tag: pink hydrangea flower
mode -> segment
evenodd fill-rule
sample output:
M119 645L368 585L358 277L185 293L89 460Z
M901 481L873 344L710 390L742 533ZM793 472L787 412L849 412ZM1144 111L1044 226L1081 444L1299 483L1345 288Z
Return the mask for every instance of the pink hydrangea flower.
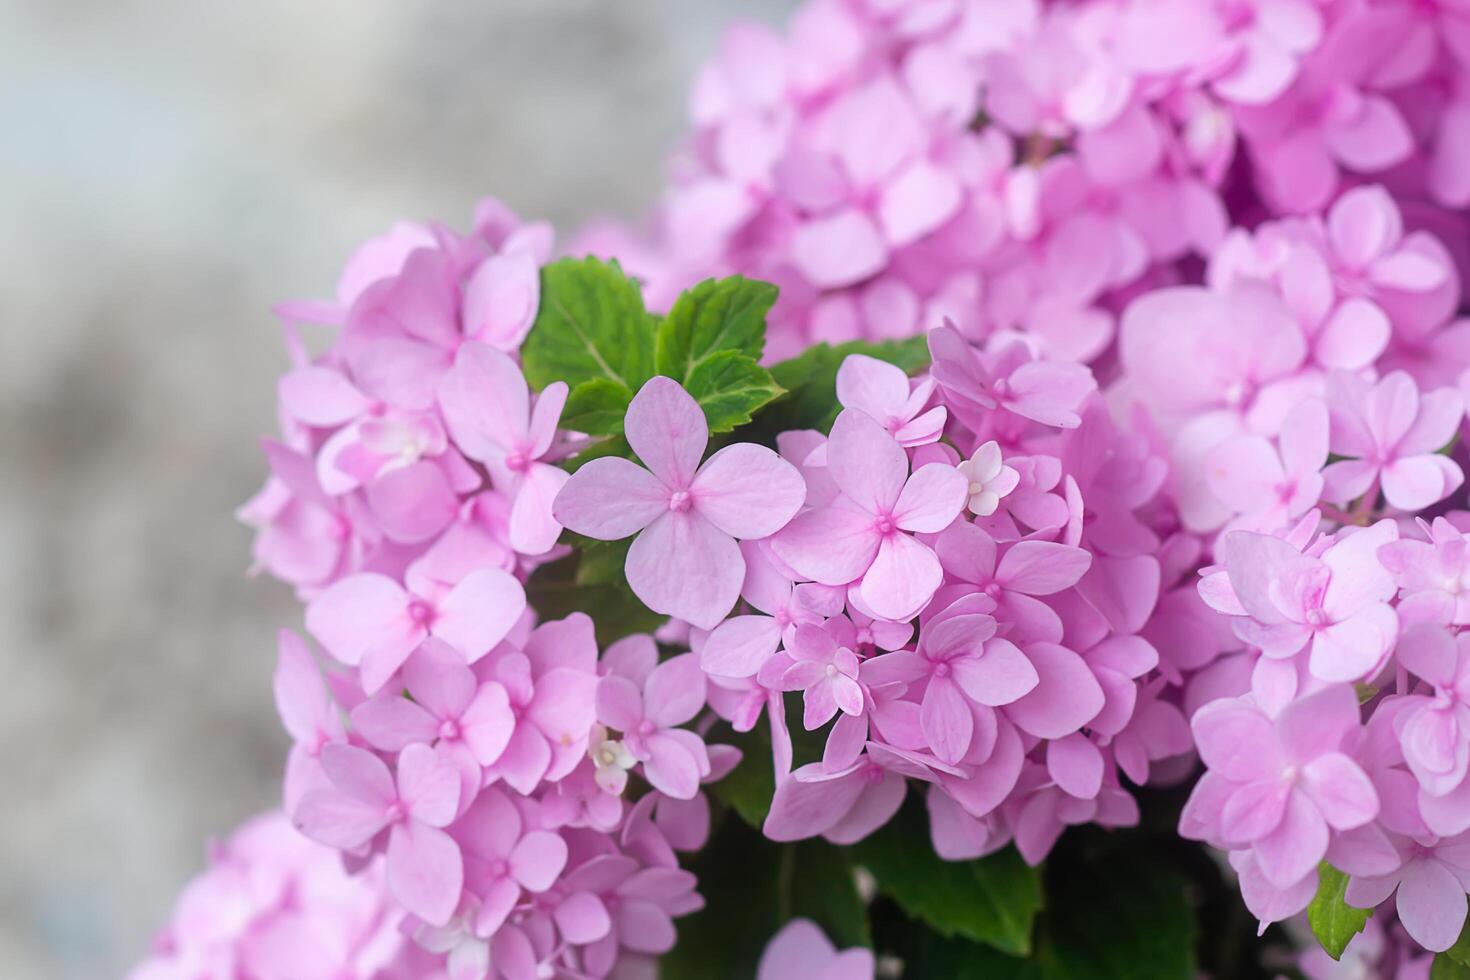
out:
M907 456L897 441L867 414L849 409L838 416L828 442L828 468L841 493L830 503L797 516L771 542L776 555L802 574L818 582L835 586L857 581L864 604L875 613L893 621L910 618L929 601L943 576L932 550L911 536L914 532L938 532L954 520L964 506L968 482L954 467L931 462L910 475Z
M873 980L875 967L873 954L869 949L855 948L839 952L811 920L798 918L789 922L771 939L763 952L757 968L757 980L782 980L799 977L809 980Z
M1373 384L1346 373L1332 376L1329 388L1329 406L1332 417L1331 451L1348 458L1331 464L1323 471L1328 499L1347 503L1380 486L1390 505L1408 511L1419 510L1446 497L1463 483L1463 474L1458 464L1437 452L1454 438L1464 414L1464 405L1456 388L1444 388L1421 395L1413 379L1405 372L1395 372Z
M558 494L552 510L557 520L574 531L604 540L617 540L638 532L624 566L630 588L652 609L709 630L716 626L733 607L743 583L745 564L734 539L759 539L778 531L794 515L805 497L805 486L797 470L769 449L751 444L728 445L700 466L709 430L699 404L680 386L666 377L649 380L630 403L624 426L628 442L648 469L617 457L596 458L579 469Z
M878 422L906 448L932 443L939 438L948 414L942 405L926 410L935 388L934 379L926 377L914 382L897 366L865 355L853 354L843 359L836 376L836 391L839 403L846 408L863 411Z
M623 733L623 744L633 757L643 763L643 773L656 789L675 799L691 799L698 790L699 780L709 772L710 762L703 740L692 732L676 727L690 721L705 703L705 679L694 654L686 654L664 662L636 679L616 674L603 678L597 692L597 713L599 722Z
M1381 876L1355 876L1349 881L1345 897L1348 904L1361 908L1373 908L1395 895L1398 919L1412 938L1427 950L1438 952L1450 948L1460 936L1467 914L1467 894L1470 890L1470 835L1463 834L1452 838L1419 840L1401 838L1397 843L1403 862L1397 870Z
M383 761L364 749L346 745L329 745L322 750L320 762L332 787L312 791L303 798L292 819L304 834L329 845L351 851L363 847L385 828L390 831L387 848L388 886L404 907L427 922L446 924L458 903L463 885L464 866L459 845L443 830L456 816L461 788L456 769L426 745L414 743L400 752L396 781Z

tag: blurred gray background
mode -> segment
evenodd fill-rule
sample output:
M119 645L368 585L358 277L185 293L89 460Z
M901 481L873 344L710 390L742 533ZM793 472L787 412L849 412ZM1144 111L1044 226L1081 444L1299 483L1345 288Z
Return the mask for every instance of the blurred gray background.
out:
M250 4L79 0L0 0L0 776L0 976L10 980L117 977L141 954L181 885L202 865L205 841L277 801L284 746L268 688L277 627L299 622L298 606L281 585L245 578L250 536L231 516L264 474L255 439L273 428L274 381L286 362L268 305L283 298L331 296L339 264L356 243L402 217L438 217L464 228L477 197L494 191L525 215L550 217L564 233L594 214L638 215L656 196L665 152L682 131L685 90L732 16L781 21L791 0L267 0Z

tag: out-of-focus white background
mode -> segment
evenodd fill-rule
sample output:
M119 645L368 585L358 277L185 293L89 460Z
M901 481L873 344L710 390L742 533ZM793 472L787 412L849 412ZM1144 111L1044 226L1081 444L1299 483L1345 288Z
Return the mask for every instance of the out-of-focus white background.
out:
M285 743L272 709L269 683L277 627L299 623L299 608L281 585L245 578L250 534L231 517L264 473L255 439L273 428L274 380L286 363L268 306L281 298L330 296L339 264L355 243L402 217L438 217L464 228L477 197L494 191L525 215L550 217L564 233L594 214L638 215L656 196L664 154L682 131L686 88L732 16L779 22L791 0L273 0L245 4L114 0L0 0L0 778L0 975L10 980L117 977L140 955L182 884L201 866L206 840L276 802Z

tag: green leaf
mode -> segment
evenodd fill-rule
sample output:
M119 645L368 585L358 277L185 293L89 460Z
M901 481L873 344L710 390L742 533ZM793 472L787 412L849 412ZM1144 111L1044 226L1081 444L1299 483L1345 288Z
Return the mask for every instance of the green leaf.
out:
M559 425L562 429L594 435L621 435L623 431L623 420L633 393L626 385L602 378L582 382L570 391Z
M1344 894L1350 877L1324 861L1319 865L1319 888L1308 908L1308 918L1312 929L1323 949L1335 960L1339 959L1352 938L1363 930L1373 910L1356 908L1346 903Z
M934 854L923 806L912 797L892 821L873 835L854 845L855 859L875 876L880 892L894 899L908 914L925 922L943 936L970 939L1019 956L1030 953L1033 921L1042 904L1040 881L1037 871L1025 865L1013 847L974 861L948 862Z
M592 539L579 539L575 543L580 555L574 575L575 584L581 586L619 585L625 582L624 564L633 539L628 538L620 541L609 542Z
M703 408L711 433L728 432L751 421L753 413L782 394L783 390L773 379L770 373L749 356L733 350L725 350L709 355L695 364L683 385Z
M593 619L598 643L604 646L633 633L650 632L662 624L666 618L647 609L619 576L614 583L598 585L581 584L577 577L583 555L575 553L560 560L540 566L531 575L526 587L528 601L543 621L562 618L578 611L586 613Z
M718 351L733 350L758 361L764 350L766 317L778 294L778 288L769 283L733 276L720 280L708 279L680 295L659 327L656 346L657 373L685 383L700 360Z
M862 354L894 364L911 374L930 363L926 337L920 336L905 340L879 342L853 341L834 346L823 343L811 347L797 357L773 365L770 370L775 382L789 391L789 395L768 411L773 432L794 429L817 429L826 433L842 408L836 398L836 374L843 360L850 354Z
M1470 968L1470 922L1468 920L1455 944L1441 954L1461 965Z
M726 819L718 825L709 844L690 861L689 869L697 875L706 908L676 921L678 941L673 951L658 961L661 980L699 980L752 977L760 954L771 937L794 916L812 919L838 947L871 945L866 912L858 895L848 850L817 840L780 844L770 841L738 819Z
M1451 957L1448 952L1436 954L1432 962L1428 980L1470 980L1470 966Z
M626 276L617 264L590 258L561 260L542 268L539 312L521 349L522 367L528 382L538 391L557 379L573 387L600 378L635 392L654 372L655 320L646 312L638 283Z

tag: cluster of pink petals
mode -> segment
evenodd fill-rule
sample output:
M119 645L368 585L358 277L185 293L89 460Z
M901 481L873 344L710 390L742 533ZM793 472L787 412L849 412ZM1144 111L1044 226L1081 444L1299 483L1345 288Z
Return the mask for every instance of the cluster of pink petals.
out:
M693 125L647 241L608 225L588 230L573 251L616 254L659 309L694 281L735 271L779 284L766 358L793 356L815 342L927 336L932 365L916 377L864 354L847 357L835 379L841 410L830 432L783 432L773 449L736 441L713 452L700 406L671 378L653 378L636 393L623 425L634 455L560 467L586 440L560 427L565 384L531 393L518 362L553 246L550 231L485 202L467 236L437 225L400 224L351 258L332 302L283 306L294 367L279 385L281 436L264 444L272 475L241 516L256 529L255 565L296 588L320 656L290 633L283 637L276 699L292 741L284 803L296 826L341 851L391 923L455 979L632 971L674 944L674 920L701 903L676 854L702 846L711 816L701 786L731 770L739 753L705 740L716 720L769 731L777 786L765 833L853 843L887 823L912 787L924 796L936 853L959 861L1013 844L1035 864L1069 825L1135 823L1134 787L1202 770L1179 830L1228 851L1247 905L1263 923L1296 916L1315 894L1321 860L1349 875L1348 902L1385 908L1347 955L1419 968L1460 934L1470 877L1470 562L1461 435L1470 387L1470 322L1459 320L1470 186L1470 10L1456 0L807 0L783 37L763 27L737 27L694 86ZM585 615L545 622L524 594L530 573L567 553L561 531L627 541L626 581L646 606L674 622L659 637L632 636L600 652ZM794 924L767 954L815 975L860 976L871 967ZM243 935L206 921L176 947L250 956ZM821 758L796 758L784 704L798 701ZM334 331L319 357L296 334L314 323Z

